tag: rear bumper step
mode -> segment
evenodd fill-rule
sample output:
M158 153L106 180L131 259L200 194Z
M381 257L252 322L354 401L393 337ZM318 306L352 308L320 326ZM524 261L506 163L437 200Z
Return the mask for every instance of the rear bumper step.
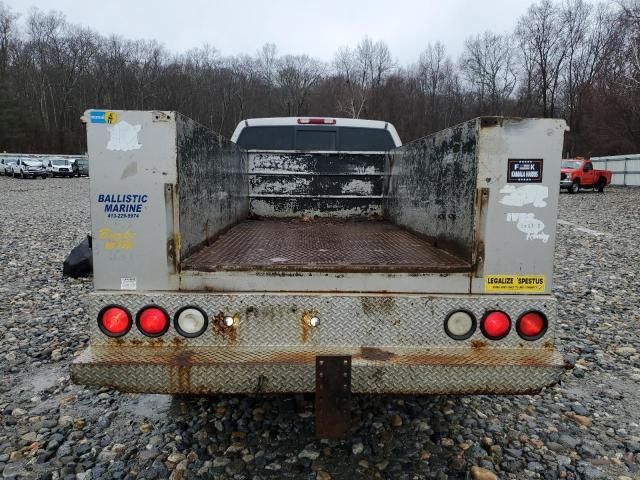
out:
M108 386L127 392L178 394L183 393L205 394L226 393L275 393L314 392L316 387L316 356L341 355L351 357L351 392L356 393L449 394L512 394L533 393L558 382L565 367L562 355L554 349L459 349L443 348L437 349L324 347L315 349L288 347L167 347L91 346L75 359L71 367L71 376L74 383L98 386Z

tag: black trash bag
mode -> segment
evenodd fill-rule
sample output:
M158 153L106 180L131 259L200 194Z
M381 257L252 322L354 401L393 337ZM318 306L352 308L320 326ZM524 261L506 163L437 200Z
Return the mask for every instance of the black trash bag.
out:
M90 276L93 272L92 249L92 238L89 234L81 243L74 247L63 263L63 274L75 278Z

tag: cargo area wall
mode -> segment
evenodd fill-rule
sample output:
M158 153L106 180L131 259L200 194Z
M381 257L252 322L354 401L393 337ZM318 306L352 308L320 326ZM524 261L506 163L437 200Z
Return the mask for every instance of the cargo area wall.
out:
M366 217L382 215L382 192L385 162L385 153L359 153L355 154L327 152L255 152L249 151L250 198L250 209L254 215L268 217L298 217L302 216L315 217Z
M178 173L177 190L179 204L180 258L184 258L224 229L246 218L249 212L247 164L247 153L225 138L190 119L182 115L177 115L177 169Z
M453 251L470 260L473 241L474 204L476 185L478 130L479 119L474 119L420 139L389 152L386 158L388 177L383 203L385 218L393 222L432 239L439 246Z

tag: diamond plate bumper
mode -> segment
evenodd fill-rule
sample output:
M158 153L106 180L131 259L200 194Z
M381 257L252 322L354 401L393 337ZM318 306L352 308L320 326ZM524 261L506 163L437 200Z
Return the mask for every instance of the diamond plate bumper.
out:
M551 348L541 349L437 348L433 349L325 347L318 349L287 347L150 347L92 346L75 359L71 367L72 378L75 383L112 387L122 391L148 393L264 393L313 392L315 388L315 359L317 355L348 355L352 357L352 392L357 393L446 394L476 394L485 393L510 394L535 392L558 381L565 366L561 354Z

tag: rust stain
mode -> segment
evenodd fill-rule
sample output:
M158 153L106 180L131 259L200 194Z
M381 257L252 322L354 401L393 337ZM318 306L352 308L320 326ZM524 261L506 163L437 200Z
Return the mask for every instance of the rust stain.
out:
M431 353L417 354L412 354L402 357L402 363L420 365L446 365L463 366L468 365L491 366L546 366L552 363L552 355L546 352L534 352L515 355L511 352L502 352L498 349L490 349L485 348L475 351L471 350L467 353L463 354Z
M485 348L478 350L467 350L457 353L445 353L441 351L418 353L397 354L374 347L363 347L351 352L342 350L336 354L351 354L355 360L365 360L384 361L393 364L418 365L484 366L549 366L553 364L553 354L546 351L516 352ZM279 351L262 358L258 363L281 364L296 364L315 363L316 352L311 351L295 352L285 352Z
M545 341L543 345L543 348L548 351L555 351L555 349L554 345L552 341Z
M304 345L308 342L314 328L311 325L311 319L318 316L319 314L317 310L304 310L300 318L300 325L301 341Z
M185 340L180 337L174 337L169 344L163 337L158 337L156 338L143 339L137 338L127 340L123 338L117 338L109 339L107 344L108 346L129 347L164 347L168 346L177 347L185 346Z
M484 267L485 245L482 236L482 231L484 226L489 197L489 188L481 188L476 190L475 201L475 214L472 238L473 238L472 255L472 265L471 276L478 278L483 276Z
M286 352L280 351L269 354L266 360L257 361L254 363L284 364L298 364L315 363L315 358L318 352L308 351Z
M488 347L488 343L486 341L482 340L474 340L470 342L471 348L475 350L484 349Z
M227 327L224 323L224 319L225 315L224 312L219 312L214 316L214 320L212 323L212 331L214 335L224 337L229 345L233 345L237 344L237 327L240 319L240 315L238 314L233 315L234 323L231 327Z
M484 366L552 366L556 364L555 353L544 349L527 351L523 350L507 350L495 348L467 349L451 352L446 349L435 349L417 353L412 352L394 353L375 347L362 347L358 349L326 349L325 354L351 355L356 360L375 360L388 362L392 364L417 365ZM148 346L135 349L135 355L122 355L124 350L120 347L104 346L109 365L133 365L145 364L175 366L186 368L195 365L215 365L227 363L229 359L222 353L215 355L198 355L198 349L186 348L156 348ZM242 364L297 364L314 363L318 352L314 350L305 351L277 351L263 354L252 359L248 359Z
M384 361L389 360L396 356L394 353L382 350L382 349L371 347L361 347L360 350L359 357L360 357L366 360L380 360Z
M169 366L168 370L169 384L172 390L181 393L187 393L192 391L191 384L191 370L193 365L192 361L191 352L187 350L181 350L172 355L174 361Z
M374 315L379 313L388 314L392 313L395 307L395 299L389 296L373 297L363 296L365 297L361 297L361 303L363 311L367 315Z
M560 369L564 366L557 364L557 354L543 349L528 352L491 348L478 350L464 349L450 353L445 349L436 349L419 353L408 352L396 353L373 347L362 347L358 349L327 349L326 354L351 355L355 366L367 361L377 361L384 362L388 365L446 365L463 368L467 366L495 367L500 366L551 367ZM100 360L92 362L96 365L121 366L163 366L166 384L163 390L169 393L220 393L212 391L205 385L193 385L193 366L222 366L230 364L230 359L222 352L211 354L203 353L201 348L159 348L148 347L144 348L104 346L93 348L102 351L96 353ZM315 365L317 350L306 351L279 351L250 358L242 362L242 366L265 365ZM475 389L458 392L454 389L430 392L433 394L442 393L452 394L457 393L536 393L539 388L518 391L502 388L493 389L482 386ZM134 385L120 388L124 391L138 391ZM409 390L395 393L412 394ZM382 372L385 367L381 365L378 370Z

